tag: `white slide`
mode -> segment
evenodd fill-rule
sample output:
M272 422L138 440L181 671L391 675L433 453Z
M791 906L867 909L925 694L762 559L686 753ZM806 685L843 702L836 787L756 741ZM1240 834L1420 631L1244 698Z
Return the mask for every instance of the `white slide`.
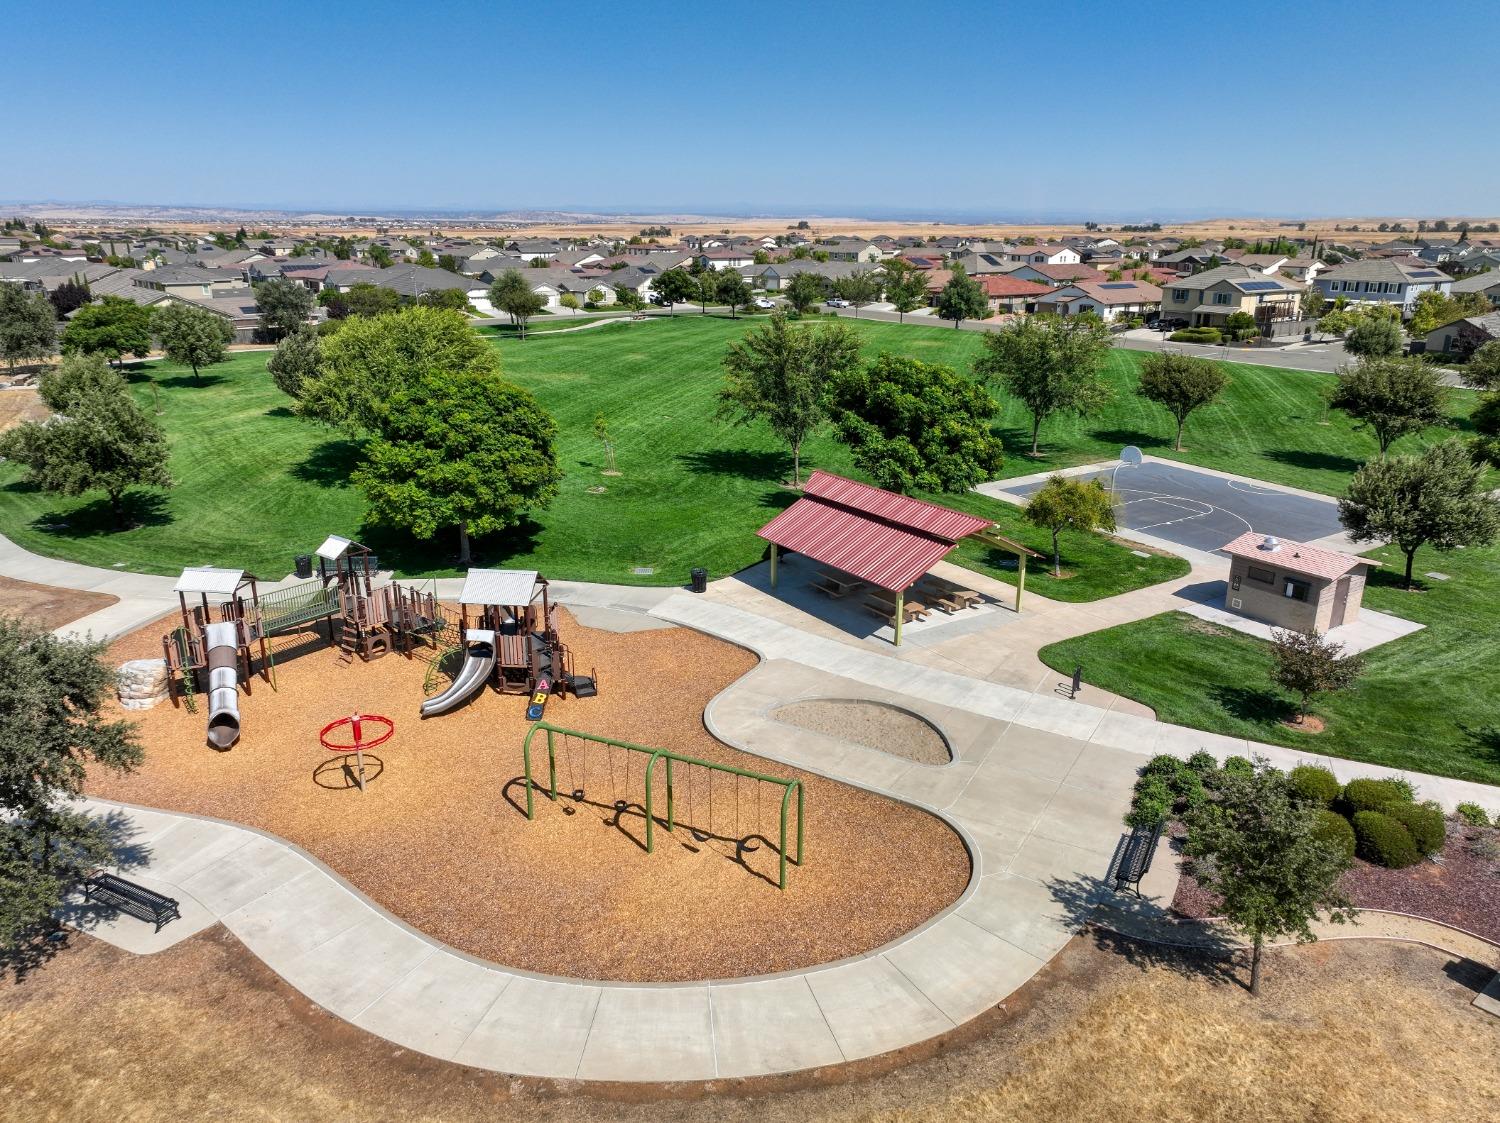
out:
M423 702L420 711L422 718L443 714L457 707L480 689L488 680L496 661L495 631L486 629L471 629L466 632L466 659L454 681L445 691Z
M238 627L233 621L208 624L204 631L209 682L209 711L207 731L207 742L217 750L228 750L239 740L241 726L238 704Z

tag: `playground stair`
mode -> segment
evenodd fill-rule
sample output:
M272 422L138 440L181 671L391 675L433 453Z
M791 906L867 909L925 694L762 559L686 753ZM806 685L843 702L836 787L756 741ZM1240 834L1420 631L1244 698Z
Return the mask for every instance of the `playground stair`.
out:
M347 666L353 663L357 650L359 634L357 625L346 616L341 618L341 625L338 638L339 656L339 662Z

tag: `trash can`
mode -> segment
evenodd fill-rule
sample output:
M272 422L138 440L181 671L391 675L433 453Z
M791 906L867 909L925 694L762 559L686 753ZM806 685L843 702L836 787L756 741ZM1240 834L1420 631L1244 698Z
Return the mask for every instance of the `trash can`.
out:
M313 574L312 555L300 554L294 558L295 575L298 579L305 580L311 578Z
M694 593L705 593L708 579L708 572L706 568L702 567L694 567L691 571L691 588Z

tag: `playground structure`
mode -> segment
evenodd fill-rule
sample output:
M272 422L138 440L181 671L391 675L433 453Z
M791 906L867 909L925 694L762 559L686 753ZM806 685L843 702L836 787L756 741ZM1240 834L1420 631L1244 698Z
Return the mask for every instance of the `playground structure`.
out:
M699 843L715 837L734 843L737 858L765 843L775 847L778 858L778 889L786 890L788 858L800 868L804 863L804 798L801 780L786 779L678 753L537 722L529 730L523 742L523 754L527 819L534 820L531 744L538 731L545 734L548 762L548 778L544 793L555 803L558 799L558 767L557 738L562 738L567 748L575 738L583 747L582 778L568 794L577 803L586 802L588 778L587 750L590 743L625 752L624 772L628 791L631 754L645 754L643 769L645 837L645 852L654 853L656 814L655 784L658 771L665 773L665 828L672 833L680 820ZM754 830L743 834L740 829L740 780L780 788L778 840L774 844L762 833L760 789L756 788ZM733 827L729 835L718 834L714 818L713 783L716 775L733 776ZM612 760L608 767L613 806L617 816L629 809L628 799L619 798L615 789L615 770ZM788 853L789 814L794 793L796 798L796 857ZM685 770L687 815L679 817L678 771ZM701 770L707 780L706 800L702 794L703 783L693 784L693 770Z
M329 752L346 760L352 754L356 759L355 780L362 793L366 785L366 772L365 751L378 747L388 742L394 733L394 720L381 715L357 713L328 723L319 732L319 744ZM339 731L348 728L348 741L341 740ZM367 732L367 725L373 725L377 731Z
M306 579L261 594L256 577L241 570L201 567L185 568L174 587L179 596L181 623L161 639L173 704L183 701L192 709L200 685L207 684L209 713L206 738L211 747L225 751L238 741L241 731L237 688L242 682L248 694L256 671L275 689L275 665L268 639L325 620L330 642L339 648L341 663L380 658L394 648L410 658L421 644L436 648L449 622L433 591L393 583L367 548L341 536L329 536L316 552L317 572Z
M528 718L541 719L548 696L570 692L580 698L597 695L596 674L575 674L572 655L557 633L555 607L549 600L547 579L535 571L470 569L461 592L459 625L466 659L448 689L421 704L421 717L437 716L460 706L489 682L499 693L531 695Z

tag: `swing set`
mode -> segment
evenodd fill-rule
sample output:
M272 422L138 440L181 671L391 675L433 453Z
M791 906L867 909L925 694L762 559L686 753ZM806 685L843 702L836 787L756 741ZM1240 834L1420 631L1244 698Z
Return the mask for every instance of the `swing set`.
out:
M678 823L678 799L677 768L687 768L687 817L682 821L697 842L706 842L713 834L713 782L716 772L734 777L734 827L737 852L756 850L760 827L760 788L756 787L756 830L751 836L739 836L740 780L781 787L778 857L779 861L778 888L785 890L787 883L789 813L794 792L796 797L796 852L792 862L801 867L804 859L804 810L803 787L799 780L780 778L709 761L663 749L653 748L538 722L529 730L523 743L526 795L526 817L534 820L533 791L534 785L531 757L532 740L540 732L545 733L548 761L548 781L543 794L556 803L558 799L557 736L585 741L582 783L568 793L577 802L583 801L587 784L587 743L592 743L626 751L626 787L629 783L631 753L646 756L643 773L646 853L654 852L655 782L658 761L664 762L666 789L665 827L670 833ZM708 826L695 819L694 787L691 777L695 768L707 769L708 781L707 796ZM612 797L616 792L613 758L609 757L609 779ZM613 799L617 815L629 807L628 799Z

